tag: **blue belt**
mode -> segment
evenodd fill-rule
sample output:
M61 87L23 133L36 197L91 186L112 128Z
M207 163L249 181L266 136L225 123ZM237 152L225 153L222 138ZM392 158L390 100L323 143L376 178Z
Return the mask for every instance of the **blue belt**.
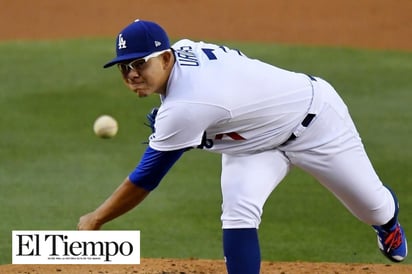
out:
M316 115L317 114L313 114L309 113L309 115L308 113L302 122L301 125L304 127L308 127L308 126ZM291 141L295 140L297 137L293 132L291 135L282 145L285 145Z
M309 113L308 113L301 123L302 126L304 127L308 127L311 122L316 115L317 114ZM293 132L290 137L283 143L281 144L282 146L287 144L292 141L296 139L297 137ZM316 81L316 78L310 75L306 75L312 80L310 81Z

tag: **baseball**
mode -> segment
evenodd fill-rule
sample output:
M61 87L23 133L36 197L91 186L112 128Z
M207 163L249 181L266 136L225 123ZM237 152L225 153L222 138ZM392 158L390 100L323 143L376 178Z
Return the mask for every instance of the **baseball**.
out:
M118 130L118 124L116 120L112 117L108 115L100 115L95 121L93 127L93 129L95 133L98 137L105 138L111 138L115 136L117 134Z

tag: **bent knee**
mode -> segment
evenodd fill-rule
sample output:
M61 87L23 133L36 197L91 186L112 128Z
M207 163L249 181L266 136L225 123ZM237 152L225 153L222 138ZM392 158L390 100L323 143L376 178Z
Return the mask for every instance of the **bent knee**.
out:
M222 226L223 229L244 228L258 228L260 224L261 220L262 209L258 207L252 205L245 202L237 202L235 203L225 203L221 206L223 211L221 216Z

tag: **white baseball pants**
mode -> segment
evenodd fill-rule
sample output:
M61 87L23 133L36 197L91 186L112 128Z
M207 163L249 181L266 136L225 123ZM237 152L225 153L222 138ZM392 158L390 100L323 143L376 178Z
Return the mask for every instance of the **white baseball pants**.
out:
M358 133L349 114L346 106L334 89L322 79L316 78L314 89L315 97L312 110L316 115L313 121L304 130L300 127L297 138L284 146L271 150L249 155L222 155L222 167L221 184L223 199L221 220L223 229L238 228L258 228L260 223L264 204L271 193L287 174L292 166L298 167L315 177L320 183L334 194L352 214L365 223L371 225L381 225L386 223L393 217L395 210L394 200L389 190L382 183L376 173L366 153Z

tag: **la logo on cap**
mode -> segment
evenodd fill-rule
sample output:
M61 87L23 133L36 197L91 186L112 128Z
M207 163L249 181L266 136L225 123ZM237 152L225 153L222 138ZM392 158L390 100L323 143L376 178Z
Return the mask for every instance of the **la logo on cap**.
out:
M126 44L126 40L123 38L122 34L119 34L118 43L118 49L123 49L127 48Z

